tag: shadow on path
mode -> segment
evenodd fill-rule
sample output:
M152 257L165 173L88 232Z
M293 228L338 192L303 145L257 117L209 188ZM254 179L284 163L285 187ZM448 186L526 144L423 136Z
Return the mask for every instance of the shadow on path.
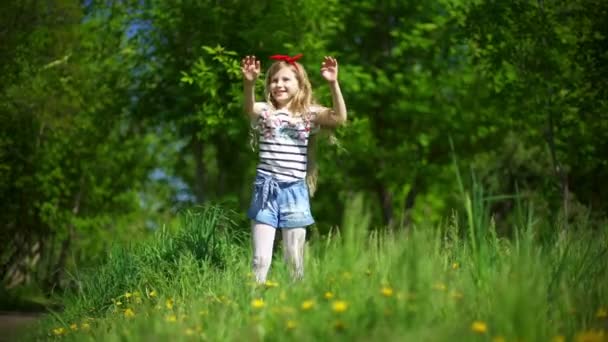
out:
M41 318L43 314L42 313L18 312L0 311L0 341L18 341L17 336L35 323L37 319Z

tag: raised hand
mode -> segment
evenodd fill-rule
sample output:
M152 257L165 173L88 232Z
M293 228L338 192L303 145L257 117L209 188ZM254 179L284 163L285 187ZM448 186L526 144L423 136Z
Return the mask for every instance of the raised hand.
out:
M321 74L323 78L327 80L329 82L333 82L337 81L338 75L338 65L337 60L330 56L325 56L320 70L321 70Z
M255 56L247 56L242 60L241 69L245 80L250 82L254 82L260 74L261 71L260 62Z

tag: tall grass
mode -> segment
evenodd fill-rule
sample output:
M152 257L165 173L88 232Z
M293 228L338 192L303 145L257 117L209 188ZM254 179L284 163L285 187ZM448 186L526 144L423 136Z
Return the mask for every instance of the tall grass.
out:
M521 203L522 214L512 238L498 237L487 209L488 197L478 188L469 194L462 186L463 210L441 227L417 226L407 232L371 230L367 208L361 195L348 203L340 231L309 241L306 248L306 274L302 281L293 281L277 250L269 281L263 286L256 286L250 273L249 228L238 224L222 208L210 207L183 213L180 227L175 231L161 230L150 241L112 250L105 265L74 275L79 287L62 298L66 309L41 322L37 330L23 338L35 339L50 336L70 340L144 341L153 340L270 340L444 341L465 340L548 341L581 339L606 340L608 293L607 235L605 230L593 231L584 226L572 228L555 239L539 239L533 209Z
M141 291L167 286L175 288L184 287L184 281L201 280L212 269L220 270L239 259L244 245L242 241L244 234L234 229L235 225L233 218L234 214L215 206L208 206L188 210L181 213L179 229L174 233L164 225L151 240L134 242L129 247L116 246L110 250L104 264L99 267L85 270L73 276L76 289L65 294L63 300L66 304L62 317L71 318L85 314L89 316L99 316L114 308L114 300L125 293L137 289Z

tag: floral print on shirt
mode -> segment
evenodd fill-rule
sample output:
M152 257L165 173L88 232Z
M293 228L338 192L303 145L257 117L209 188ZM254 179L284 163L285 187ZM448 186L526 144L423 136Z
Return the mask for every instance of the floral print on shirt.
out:
M300 141L304 143L310 134L313 125L311 121L312 114L309 114L302 117L280 117L267 108L265 108L259 116L256 125L254 126L265 139L282 138L287 138Z

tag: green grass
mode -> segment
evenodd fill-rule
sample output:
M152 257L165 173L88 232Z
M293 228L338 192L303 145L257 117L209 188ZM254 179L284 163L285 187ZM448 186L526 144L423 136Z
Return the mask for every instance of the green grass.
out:
M182 214L182 222L177 230L162 229L151 240L112 250L104 266L73 275L78 287L61 297L66 309L40 322L36 330L22 338L31 340L51 338L80 341L159 341L163 340L258 341L314 341L337 340L354 341L500 341L551 341L562 336L569 341L584 338L606 340L606 310L608 303L607 235L605 230L593 231L587 227L570 227L568 231L541 240L538 235L540 223L535 221L532 210L526 210L513 238L497 237L491 219L482 218L483 207L474 193L462 220L456 216L440 227L415 227L406 232L373 231L362 198L357 198L348 205L340 232L309 240L306 251L306 273L303 280L293 283L277 249L267 286L254 286L250 272L249 228L230 219L233 214L212 206L190 210Z

